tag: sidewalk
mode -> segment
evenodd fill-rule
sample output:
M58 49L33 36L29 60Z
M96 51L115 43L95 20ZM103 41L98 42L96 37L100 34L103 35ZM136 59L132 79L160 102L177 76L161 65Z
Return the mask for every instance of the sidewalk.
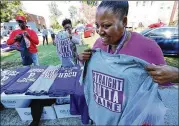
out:
M1 119L0 126L27 126L32 122L30 121L24 121L26 122L21 121L21 120L18 114L15 109L10 109L4 108L6 109L0 110L0 116L1 114L0 121ZM65 125L63 126L70 125L77 125L77 126L81 125L81 121L80 118L76 117L77 118L65 118L61 119L49 120L43 120L41 121L39 126L58 126Z

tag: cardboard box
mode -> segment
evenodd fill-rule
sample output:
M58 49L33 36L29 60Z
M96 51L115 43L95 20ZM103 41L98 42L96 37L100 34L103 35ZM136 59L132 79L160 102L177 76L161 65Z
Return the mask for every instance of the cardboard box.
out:
M1 98L1 102L5 108L21 108L28 107L30 105L31 101L31 99L20 99L12 100L14 99L10 100L9 99L7 100L2 100Z
M56 114L54 110L53 106L46 106L48 107L44 107L41 117L41 120L56 119ZM20 117L22 121L31 120L32 120L31 109L29 108L16 108L16 110Z
M70 97L63 97L65 98L61 97L63 98L57 98L56 101L56 105L71 104L70 103Z
M75 117L82 117L79 115L71 115L70 112L70 104L66 104L62 105L54 105L55 113L56 111L57 118L62 118Z

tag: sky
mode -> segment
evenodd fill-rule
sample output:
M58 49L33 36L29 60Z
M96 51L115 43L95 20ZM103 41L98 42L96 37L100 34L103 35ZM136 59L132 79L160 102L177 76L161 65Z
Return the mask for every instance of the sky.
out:
M50 24L49 17L50 13L49 11L48 4L52 1L21 1L26 12L37 15L42 16L44 17L47 25L48 27ZM76 7L80 7L80 5L79 1L73 1L69 2L61 1L56 1L58 5L59 8L58 8L62 13L62 15L63 13L62 18L69 18L69 13L68 8L72 5Z

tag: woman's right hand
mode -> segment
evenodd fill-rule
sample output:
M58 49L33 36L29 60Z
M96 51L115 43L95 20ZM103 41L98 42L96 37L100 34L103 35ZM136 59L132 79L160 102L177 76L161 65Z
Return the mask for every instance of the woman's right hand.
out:
M87 50L83 50L85 51L80 54L78 54L78 57L80 61L85 61L89 60L92 54L92 50L90 49L85 49Z

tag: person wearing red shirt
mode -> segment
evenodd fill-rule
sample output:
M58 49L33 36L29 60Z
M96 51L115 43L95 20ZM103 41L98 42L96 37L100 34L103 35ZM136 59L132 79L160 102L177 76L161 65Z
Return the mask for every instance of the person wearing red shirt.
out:
M29 44L28 51L30 52L32 60L33 60L33 64L37 66L38 64L39 66L38 56L37 52L38 52L36 45L40 44L39 43L38 37L35 31L26 27L26 18L23 16L16 16L16 20L19 25L20 29L19 29L12 31L12 33L10 35L9 39L7 40L7 44L10 45L15 44L13 43L17 43L19 46L20 38L21 40L21 35L19 34L24 34L24 36L28 39L30 43Z

